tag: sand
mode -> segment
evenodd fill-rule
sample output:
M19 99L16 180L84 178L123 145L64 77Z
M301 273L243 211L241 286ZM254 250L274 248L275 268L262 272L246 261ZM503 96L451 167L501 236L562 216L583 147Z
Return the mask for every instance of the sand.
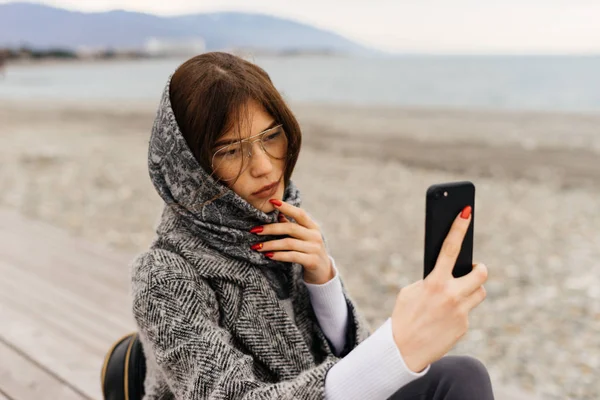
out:
M487 300L472 313L470 332L451 353L472 355L484 361L495 382L509 384L550 399L597 399L600 395L600 269L600 115L592 115L347 107L297 103L293 107L304 129L304 146L293 178L303 193L304 207L320 222L345 283L374 328L389 316L398 290L421 277L425 190L432 183L469 179L477 185L477 219L475 229L475 259L486 263L490 271ZM134 252L143 251L150 242L162 203L151 185L146 168L147 141L157 103L81 104L1 101L0 106L0 204L64 228L89 240Z

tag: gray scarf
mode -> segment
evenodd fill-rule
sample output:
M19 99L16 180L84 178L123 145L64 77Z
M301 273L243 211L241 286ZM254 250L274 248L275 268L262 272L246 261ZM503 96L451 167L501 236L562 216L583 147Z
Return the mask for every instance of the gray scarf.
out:
M280 238L275 236L259 236L248 232L253 227L277 222L278 211L265 213L257 209L226 186L216 180L199 165L181 133L171 106L169 94L170 77L162 96L154 123L149 144L148 163L150 177L157 191L166 204L162 219L175 218L181 220L212 249L228 257L245 261L262 269L280 298L289 298L289 286L291 279L291 264L275 261L250 248L252 244ZM291 181L285 189L283 200L295 206L301 206L300 193Z

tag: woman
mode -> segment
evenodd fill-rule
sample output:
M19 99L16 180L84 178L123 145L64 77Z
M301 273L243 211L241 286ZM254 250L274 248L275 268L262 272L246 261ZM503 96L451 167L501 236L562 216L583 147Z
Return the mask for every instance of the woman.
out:
M485 266L479 266L467 278L451 279L452 252L441 256L435 271L424 280L401 290L391 318L371 336L342 283L318 226L300 207L300 193L290 179L299 153L301 142L300 126L263 69L227 53L207 53L190 59L178 68L166 86L152 132L149 149L150 177L165 205L153 244L133 262L133 309L147 357L146 399L388 399L493 399L487 371L477 360L461 357L442 357L465 332L467 313L484 299ZM470 219L466 209L449 234L449 250L459 247Z

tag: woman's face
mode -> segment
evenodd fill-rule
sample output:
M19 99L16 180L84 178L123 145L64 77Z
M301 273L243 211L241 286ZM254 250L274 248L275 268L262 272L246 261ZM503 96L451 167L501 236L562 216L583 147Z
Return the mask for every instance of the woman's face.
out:
M260 143L257 141L252 144L252 156L247 160L248 166L236 180L225 182L232 190L256 208L267 213L274 210L274 206L270 203L268 199L277 199L282 200L284 189L283 179L285 160L274 159L262 150ZM274 126L276 122L260 105L251 101L248 105L248 117L240 126L242 139L254 136ZM236 131L230 130L218 139L217 143L226 140L236 140L240 138ZM274 184L274 189L259 192L264 186ZM219 169L215 168L215 174L219 175Z

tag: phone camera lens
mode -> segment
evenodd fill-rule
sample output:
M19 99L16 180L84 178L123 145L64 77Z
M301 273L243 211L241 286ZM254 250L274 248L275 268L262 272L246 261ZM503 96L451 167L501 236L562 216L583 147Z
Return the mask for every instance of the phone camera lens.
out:
M435 191L433 194L433 198L436 200L440 199L442 196L442 192L440 191Z

